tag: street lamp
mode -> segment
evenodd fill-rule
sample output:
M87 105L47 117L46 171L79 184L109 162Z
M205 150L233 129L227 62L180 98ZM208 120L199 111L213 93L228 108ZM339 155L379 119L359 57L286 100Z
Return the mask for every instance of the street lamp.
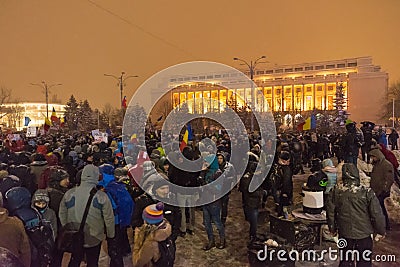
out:
M243 63L249 68L251 81L251 103L250 103L252 111L253 111L255 107L254 102L255 104L254 88L253 84L254 80L253 80L255 72L255 69L260 60L266 58L266 56L261 56L254 61L250 61L250 64L246 61L242 59L235 57L232 59L236 61L240 61ZM251 130L253 133L254 129L254 117L252 113L251 115Z
M46 99L46 113L47 119L49 115L48 114L48 97L50 88L53 88L51 87L62 85L61 83L57 84L48 85L45 81L43 81L39 84L31 83L31 85L39 86L40 87L44 90Z
M139 77L136 75L132 75L124 77L125 73L126 72L121 72L121 75L118 77L114 75L108 74L104 74L104 76L107 76L112 77L118 81L118 85L120 89L120 103L122 109L123 95L123 88L125 84L125 81L130 78L135 77Z

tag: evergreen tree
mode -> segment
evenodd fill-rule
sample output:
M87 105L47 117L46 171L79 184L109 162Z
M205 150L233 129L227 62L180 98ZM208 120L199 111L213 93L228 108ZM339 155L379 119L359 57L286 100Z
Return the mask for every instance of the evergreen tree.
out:
M77 101L73 95L72 94L69 100L66 105L65 110L65 118L67 130L74 131L78 130L78 123L79 109L79 105Z
M80 130L83 131L87 132L97 128L97 122L95 119L95 115L88 101L89 100L85 100L79 104L79 113L80 117L79 118Z
M347 99L344 94L343 90L344 88L343 83L339 83L337 87L336 88L336 96L334 100L334 105L337 111L335 122L340 126L342 127L344 126L349 114L347 113L345 109L347 106Z

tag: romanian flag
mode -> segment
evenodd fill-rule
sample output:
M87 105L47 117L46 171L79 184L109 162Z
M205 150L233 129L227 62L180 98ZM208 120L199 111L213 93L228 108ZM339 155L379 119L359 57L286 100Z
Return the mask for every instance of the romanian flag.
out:
M45 129L46 133L50 128L52 126L52 122L47 118L49 117L45 117L44 131Z
M312 116L306 119L304 124L303 126L303 130L307 130L316 129L316 119L315 115L310 115Z
M56 114L55 108L53 107L51 116L50 120L51 118L51 122L55 123L59 123L59 119Z
M188 143L188 139L189 135L188 129L186 129L182 140L180 146L180 151L182 152L185 147L186 147Z

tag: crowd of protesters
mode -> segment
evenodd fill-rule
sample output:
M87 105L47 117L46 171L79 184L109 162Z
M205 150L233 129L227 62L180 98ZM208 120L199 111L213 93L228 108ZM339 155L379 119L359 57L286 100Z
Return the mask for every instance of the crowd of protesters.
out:
M351 239L355 243L361 238L365 248L372 248L367 235L374 233L383 236L386 230L390 230L390 221L383 201L390 196L390 188L394 181L399 184L397 159L391 150L397 149L398 133L393 129L387 138L385 131L366 121L361 128L357 128L355 123L349 123L344 133L319 134L315 132L280 134L276 140L262 140L256 133L248 134L250 149L247 153L248 162L243 175L239 176L234 168L241 163L230 160L233 143L226 131L200 133L180 151L167 152L161 145L160 132L154 131L146 134L146 146L141 146L131 138L127 147L123 146L121 138L109 138L108 143L102 142L96 143L90 134L82 135L53 134L34 138L21 137L13 141L3 138L0 153L0 235L8 238L0 238L0 247L4 247L17 256L23 266L61 266L64 250L58 246L61 231L68 225L79 228L91 190L96 188L84 228L84 247L81 253L73 253L68 266L79 266L84 259L88 266L98 266L102 241L107 240L110 266L123 266L123 258L132 253L133 266L174 266L176 239L195 234L195 204L200 196L181 192L171 192L168 181L181 187L197 187L213 183L213 194L228 192L221 198L202 206L203 221L208 239L203 248L206 252L215 247L222 250L226 247L225 226L227 222L230 190L241 191L244 217L249 224L248 243L257 240L258 211L265 206L269 195L274 199L276 215L288 218L293 200L293 177L310 169L315 180L327 179L324 187L325 193L331 231L339 231L340 236ZM347 230L340 228L332 218L339 214L339 220L347 220L334 209L341 203L341 193L337 191L337 169L332 162L335 157L337 163L345 162L347 167L342 171L350 184L360 185L358 176L349 172L357 172L357 162L363 160L372 163L373 168L366 173L371 177L371 188L375 194L368 193L371 203L357 205L374 205L374 225L365 225L365 214L360 215L359 220L364 232L358 236L346 236ZM254 191L249 192L249 185L259 166L265 170L268 157L272 159L272 165L262 185ZM192 172L179 168L185 159L195 162L200 158L199 171ZM131 251L127 229L133 227L134 243ZM206 136L212 140L216 149L202 141ZM218 239L214 236L213 225L218 229ZM214 183L223 175L223 183ZM381 217L386 219L382 231ZM177 202L177 206L170 205L172 199ZM124 153L124 147L131 151ZM272 145L276 141L276 150Z

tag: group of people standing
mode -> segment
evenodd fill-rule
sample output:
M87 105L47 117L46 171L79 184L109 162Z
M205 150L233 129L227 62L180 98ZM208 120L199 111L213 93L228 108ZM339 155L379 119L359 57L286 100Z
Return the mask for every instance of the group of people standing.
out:
M272 140L263 140L257 135L249 134L250 149L243 160L247 165L242 175L238 175L235 167L242 163L230 160L231 140L225 131L201 138L178 151L166 153L156 136L150 133L146 137L147 147L142 147L136 143L130 144L134 157L124 155L121 140L115 139L108 144L104 143L95 144L89 135L66 136L56 135L50 137L26 140L24 149L16 152L10 147L3 147L0 153L0 186L3 202L0 211L0 233L13 233L14 243L1 238L0 246L8 249L19 258L24 266L60 266L65 250L58 246L61 232L67 228L79 228L91 191L95 190L83 231L85 238L83 253L72 253L69 266L79 266L84 259L88 266L97 266L103 241L107 241L110 266L124 266L124 257L132 253L133 266L173 266L175 258L176 239L195 234L196 204L202 193L212 200L201 206L207 240L202 250L223 249L227 246L225 227L229 217L229 200L232 189L241 192L244 218L249 223L248 242L257 241L257 234L259 210L264 208L268 197L273 197L276 215L288 218L293 201L293 175L305 173L305 167L311 167L315 179L324 179L325 200L330 230L356 245L362 243L364 248L372 248L366 234L377 233L383 236L386 230L390 230L390 223L384 202L390 195L390 188L397 176L398 162L377 135L377 141L369 141L368 128L362 139L357 128L353 125L346 126L347 132L341 135L308 134L302 135L278 135L276 149L272 150ZM360 186L357 164L363 157L372 159L373 168L366 173L371 177L370 189ZM33 220L38 225L46 225L51 231L50 235L43 232L38 233L46 239L40 244L35 244L30 236L30 225L34 225ZM341 187L337 185L337 169L331 160L336 155L339 162L344 161ZM185 190L174 192L170 190L170 183L185 188L200 188L207 185L208 192ZM255 190L249 190L252 180L260 174L265 176L264 182ZM184 170L185 159L197 164L196 171ZM347 215L354 209L361 214L349 225ZM216 148L201 140L205 137L211 137ZM394 150L394 139L399 138L393 134L391 143ZM320 160L318 168L314 166L316 159ZM214 233L214 225L218 231L218 239ZM134 239L132 251L129 239ZM129 238L130 226L134 235ZM268 171L268 162L273 162ZM366 221L366 210L370 212ZM17 216L18 221L8 215Z

